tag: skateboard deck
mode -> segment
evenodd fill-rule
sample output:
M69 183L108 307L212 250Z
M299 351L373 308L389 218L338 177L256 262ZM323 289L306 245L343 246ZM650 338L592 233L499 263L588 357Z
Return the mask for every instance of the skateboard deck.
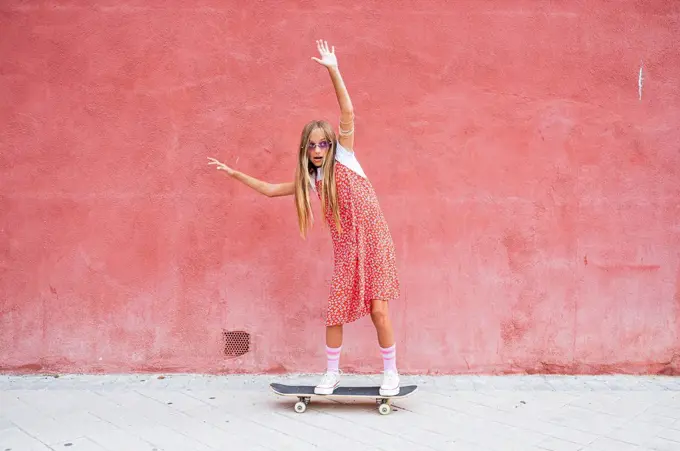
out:
M379 395L379 386L339 386L332 394L328 395L318 394L314 393L314 386L302 385L288 385L276 383L271 383L270 387L277 395L284 396L297 397L298 401L294 407L295 411L299 413L303 413L310 401L312 396L329 399L350 398L370 398L375 399L378 406L379 413L385 415L389 414L392 410L390 404L392 400L406 397L416 392L418 387L415 385L401 386L398 395L388 396Z

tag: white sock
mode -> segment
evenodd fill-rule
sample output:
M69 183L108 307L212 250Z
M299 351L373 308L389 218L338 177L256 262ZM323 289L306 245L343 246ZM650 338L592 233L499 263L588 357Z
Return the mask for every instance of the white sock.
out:
M383 360L384 366L384 371L392 370L393 371L397 371L396 364L396 343L391 346L387 348L380 348Z
M326 346L327 364L327 372L339 372L339 361L340 357L341 347L333 348Z

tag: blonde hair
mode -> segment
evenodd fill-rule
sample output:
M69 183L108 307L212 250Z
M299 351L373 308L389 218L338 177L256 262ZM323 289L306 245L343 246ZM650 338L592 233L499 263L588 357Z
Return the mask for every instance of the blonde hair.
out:
M337 230L341 231L340 219L335 180L335 171L336 135L329 123L325 121L314 120L306 124L302 130L298 155L298 162L295 177L295 203L297 211L299 228L302 238L306 237L307 232L313 223L313 217L310 200L310 183L314 183L312 176L316 180L316 167L309 161L307 148L311 134L316 128L321 129L330 145L322 166L323 175L321 191L321 203L325 223L327 219L326 213L330 211L333 217Z

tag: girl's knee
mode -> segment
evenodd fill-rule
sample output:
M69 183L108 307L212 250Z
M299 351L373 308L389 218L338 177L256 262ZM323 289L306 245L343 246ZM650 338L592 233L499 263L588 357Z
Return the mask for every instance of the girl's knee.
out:
M374 323L377 325L383 324L387 322L389 318L388 314L387 301L373 301L371 311L371 317Z

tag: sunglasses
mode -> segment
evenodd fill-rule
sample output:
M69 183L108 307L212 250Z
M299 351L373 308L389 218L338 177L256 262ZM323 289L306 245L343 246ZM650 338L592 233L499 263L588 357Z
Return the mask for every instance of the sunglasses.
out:
M327 141L323 140L316 144L309 141L308 146L307 145L308 150L312 150L316 147L318 146L320 150L321 149L324 150L329 148L331 144Z

